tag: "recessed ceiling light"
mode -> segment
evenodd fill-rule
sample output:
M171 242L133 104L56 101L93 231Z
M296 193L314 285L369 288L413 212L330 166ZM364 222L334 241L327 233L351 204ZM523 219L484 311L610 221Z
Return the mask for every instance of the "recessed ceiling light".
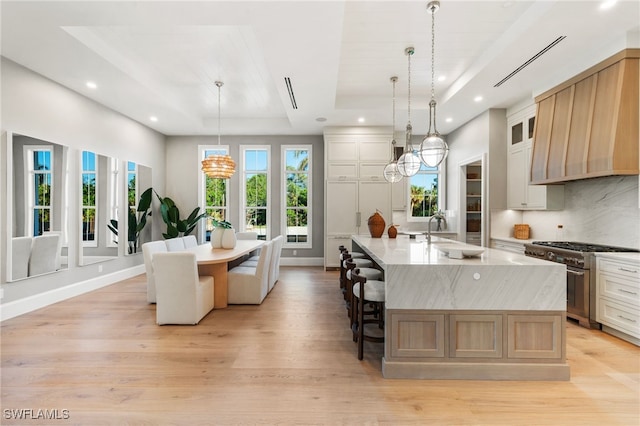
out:
M607 10L613 7L617 2L617 0L604 0L600 5L600 9L603 10Z
M358 121L359 123L363 123L365 122L365 118L361 117L359 119L358 117Z
M317 117L315 120L318 122L326 122L327 120L327 118L323 117Z
M150 115L149 120L153 122L157 122L158 120L159 119L155 116L151 116Z
M91 89L95 89L97 88L97 84L96 83L92 81L88 81L87 83L86 81L86 86Z
M448 123L453 121L454 120L450 117L448 117L444 120L447 122L448 122Z
M446 76L442 75L438 77L438 81L440 81L441 82L446 80Z
M474 99L475 102L479 102L483 100L483 97L481 96L476 96Z

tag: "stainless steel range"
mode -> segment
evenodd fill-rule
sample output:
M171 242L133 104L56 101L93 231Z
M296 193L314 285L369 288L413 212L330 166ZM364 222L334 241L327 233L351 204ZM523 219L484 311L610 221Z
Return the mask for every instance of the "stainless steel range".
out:
M596 322L596 308L595 304L596 294L596 281L594 252L636 252L640 250L621 247L609 246L576 242L548 241L535 241L530 244L525 244L525 255L567 265L567 317L577 320L580 325L589 328L600 328L600 324Z

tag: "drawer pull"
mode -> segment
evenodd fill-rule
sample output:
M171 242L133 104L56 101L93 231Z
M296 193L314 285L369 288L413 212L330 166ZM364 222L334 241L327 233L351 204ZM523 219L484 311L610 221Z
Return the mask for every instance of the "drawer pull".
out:
M637 295L637 293L635 292L630 291L622 289L617 289L621 292L633 295Z
M620 267L619 270L621 271L633 273L638 273L638 271L637 270L633 270Z
M618 317L627 321L635 323L638 322L634 319L628 318L624 316L620 315L618 315Z

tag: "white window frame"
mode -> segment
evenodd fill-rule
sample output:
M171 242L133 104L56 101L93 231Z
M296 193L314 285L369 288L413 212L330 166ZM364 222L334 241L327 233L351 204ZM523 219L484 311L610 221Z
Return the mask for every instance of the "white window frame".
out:
M27 170L27 180L26 191L27 195L25 198L26 208L28 218L27 223L27 231L24 235L34 236L34 221L35 223L34 211L36 208L36 196L34 192L35 178L35 174L49 174L51 183L49 198L49 206L43 207L38 206L38 209L45 210L49 209L49 218L50 228L54 221L54 211L52 207L53 199L55 188L54 175L55 161L53 148L48 145L28 145L23 147L24 163L25 170ZM34 170L33 155L37 151L46 151L50 153L51 168L45 173Z
M81 158L80 165L82 178L80 183L81 187L80 194L81 210L90 209L90 208L94 210L94 219L96 227L99 222L98 214L99 184L98 185L99 167L98 154L91 151L81 150ZM84 206L82 197L84 182L84 174L91 174L94 176L95 186L95 204L92 206ZM95 171L85 171L84 166L84 161L83 154L86 152L93 154L95 158ZM94 240L83 240L83 233L81 227L81 239L83 247L98 247L97 237L98 238L97 229L94 230Z
M240 202L238 227L241 232L251 231L251 229L247 229L244 218L245 218L246 202L246 178L247 170L245 170L245 155L246 151L257 150L265 150L267 153L267 190L266 205L264 208L266 211L266 233L265 237L268 242L271 238L271 233L272 229L271 222L271 174L271 145L240 145L240 158L239 160L241 173L240 190ZM261 171L248 171L252 173L263 172Z
M198 161L197 168L200 170L207 151L221 151L228 155L229 155L229 145L219 145L198 145ZM198 198L199 202L198 204L204 214L207 208L206 203L206 176L203 172L199 172L200 177L198 180ZM229 198L229 179L227 179L225 198L226 206L218 206L226 210L225 215L227 221L231 222L230 217ZM198 226L197 236L199 241L203 243L206 242L206 232L207 228L206 223L202 226Z
M446 162L442 162L438 167L438 210L445 211L446 179ZM411 178L408 177L403 179L406 180L406 197L407 206L406 210L407 222L428 222L431 216L419 217L412 217L411 196Z
M313 186L312 182L313 166L313 149L311 144L306 145L282 145L281 150L281 233L285 240L283 248L312 248L313 221L312 214L312 190ZM287 151L294 151L297 150L304 150L308 152L308 162L307 181L307 219L308 231L307 242L287 242L287 182L286 157Z

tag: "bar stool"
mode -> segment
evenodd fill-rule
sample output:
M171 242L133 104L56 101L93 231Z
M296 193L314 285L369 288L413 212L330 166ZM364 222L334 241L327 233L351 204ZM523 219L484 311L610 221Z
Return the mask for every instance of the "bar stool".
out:
M384 343L384 337L371 336L364 333L365 324L373 323L377 323L380 328L384 328L385 285L383 281L373 280L369 280L362 275L359 268L355 268L351 274L351 278L354 284L353 287L353 313L356 319L352 327L353 336L358 345L358 359L363 360L364 340L381 343ZM378 318L365 318L364 306L368 304L373 304L378 314Z
M353 270L358 266L353 260L348 258L344 261L346 270L345 275L345 296L348 316L350 321L350 327L352 327L356 319L353 313L354 300L353 297L353 282L352 278ZM372 267L359 267L360 275L370 280L381 281L383 282L383 271ZM368 312L364 314L375 313L376 312Z
M358 252L349 253L348 249L344 245L340 245L338 249L339 249L339 269L340 273L339 280L339 285L342 290L343 288L343 294L345 287L345 272L344 262L346 254L350 254L352 259L365 258L365 254Z

